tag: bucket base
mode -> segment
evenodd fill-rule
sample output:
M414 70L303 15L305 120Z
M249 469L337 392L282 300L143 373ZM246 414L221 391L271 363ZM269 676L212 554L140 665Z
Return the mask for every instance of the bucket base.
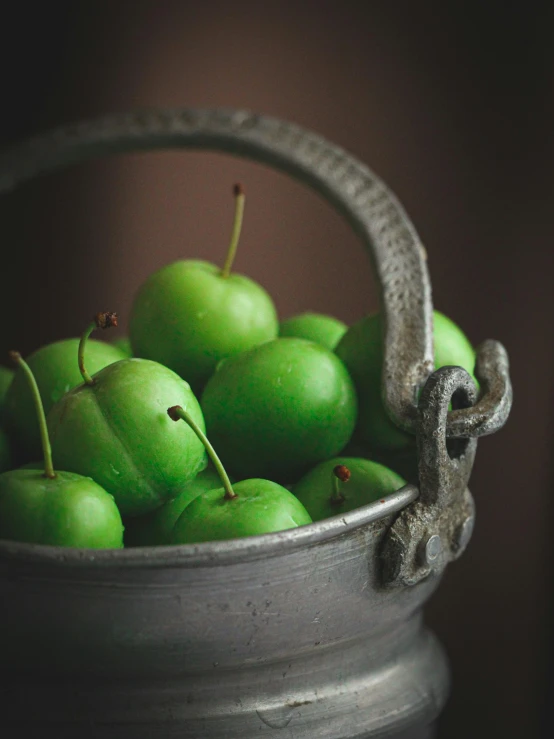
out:
M286 665L271 664L255 667L184 676L171 682L134 680L105 681L100 678L70 679L11 680L1 698L0 733L3 739L16 739L46 732L60 739L160 739L259 739L266 737L301 739L433 739L432 726L446 700L449 680L447 663L441 645L427 629L421 627L407 650L398 652L398 643L388 646L389 656L385 663L378 664L375 649L359 643L322 652L317 659L299 656L295 663Z

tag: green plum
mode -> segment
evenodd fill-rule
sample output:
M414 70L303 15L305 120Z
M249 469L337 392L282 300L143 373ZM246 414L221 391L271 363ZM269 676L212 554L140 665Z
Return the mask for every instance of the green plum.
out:
M78 350L80 338L71 338L46 345L33 352L27 359L37 382L46 413L67 392L82 382L78 364ZM38 427L35 421L33 401L22 371L19 367L6 395L6 423L14 437L23 462L40 457L41 445ZM90 369L94 373L112 363L125 358L125 354L117 347L103 341L90 340L87 347L87 359Z
M333 351L340 340L347 330L347 325L341 321L331 316L323 314L311 312L305 312L280 322L279 332L279 336L284 337L295 337L302 338L314 341Z
M359 415L355 438L373 449L401 449L414 445L414 437L397 427L388 416L382 400L381 389L381 376L383 361L383 340L380 314L377 313L366 317L351 326L338 344L335 351L345 364L354 380L358 396L359 406ZM475 363L475 351L466 336L457 325L441 313L434 311L433 316L434 329L435 369L449 365L461 366L472 375Z
M263 477L285 483L294 481L313 465L340 452L351 437L356 421L357 403L353 382L344 365L333 352L314 342L297 338L278 338L222 362L208 383L201 398L207 430L224 463L238 479Z
M47 478L40 470L18 469L0 474L0 539L72 547L95 548L123 548L123 526L120 514L112 496L93 480L74 473L57 471L53 479Z
M123 516L132 516L148 513L179 494L183 486L195 477L207 464L206 452L194 433L184 425L176 426L169 421L166 412L168 405L176 400L191 412L197 423L204 427L204 420L200 406L189 385L173 371L151 360L130 358L112 364L91 376L86 370L81 357L79 362L84 382L64 395L51 409L47 417L53 451L58 464L66 469L92 478L113 495Z
M180 544L230 539L274 532L292 528L311 523L311 517L297 498L285 488L275 482L265 479L248 479L232 485L225 469L214 449L204 433L185 410L177 405L168 409L168 415L175 421L182 419L192 428L204 445L220 477L223 484L198 495L186 506L174 525L171 535L171 543Z
M239 185L235 190L237 209L229 253L223 269L203 260L181 260L165 266L150 276L135 295L130 317L130 338L134 355L158 361L176 372L190 383L195 392L199 393L221 359L240 353L278 336L278 321L275 307L269 295L259 284L242 275L230 272L239 237L244 195Z
M120 514L112 496L93 480L70 472L54 471L44 412L37 384L29 367L17 352L13 352L12 357L18 364L29 385L31 396L35 405L44 457L44 469L18 469L0 474L0 538L14 541L70 547L97 548L121 548L123 544L123 526Z
M262 534L288 529L311 523L312 519L302 504L294 495L281 485L266 479L248 479L232 485L237 496L234 500L225 499L225 488L212 489L199 495L186 507L173 527L171 538L172 544L180 544L229 539Z
M145 546L170 544L171 532L176 521L186 506L198 495L214 488L220 487L221 483L219 474L213 466L208 466L205 470L201 471L193 480L183 486L180 493L173 499L168 501L149 514L126 519L125 540L125 546Z
M448 317L435 309L433 313L433 321L434 325L433 332L434 337L435 369L447 366L461 366L476 380L473 374L476 356L474 347L459 326Z
M133 355L130 338L126 336L123 336L113 340L112 345L117 347L119 349L124 353L126 358L132 357Z
M337 457L319 464L303 476L293 487L292 491L302 503L314 521L322 520L338 514L347 512L376 501L406 485L406 481L402 477L383 465L363 458L345 457Z

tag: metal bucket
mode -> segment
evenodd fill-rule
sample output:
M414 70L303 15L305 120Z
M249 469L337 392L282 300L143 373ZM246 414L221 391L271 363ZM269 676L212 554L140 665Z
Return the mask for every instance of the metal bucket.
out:
M280 169L314 187L339 209L369 246L381 286L386 338L383 392L390 414L400 425L417 433L419 481L376 503L299 529L224 542L115 551L76 550L0 541L0 651L5 679L1 695L0 726L5 739L54 731L57 737L220 739L270 737L298 739L427 738L448 694L448 667L442 648L422 623L422 606L437 586L446 563L460 555L471 536L474 505L467 488L478 436L494 431L505 422L512 402L507 360L503 346L489 340L479 348L476 374L484 391L476 403L475 386L462 368L445 368L433 373L432 308L425 256L412 225L391 193L366 167L321 138L289 124L243 112L183 110L120 116L57 131L21 145L0 157L0 193L39 174L102 154L173 147L213 149L253 158ZM459 409L448 411L451 398ZM423 386L418 403L415 390Z

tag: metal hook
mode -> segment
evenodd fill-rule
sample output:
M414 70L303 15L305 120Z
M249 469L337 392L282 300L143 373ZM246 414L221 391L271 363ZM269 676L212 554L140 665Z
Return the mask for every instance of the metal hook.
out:
M446 436L450 403L456 409L471 407L476 400L477 391L471 376L462 367L444 367L432 373L423 388L418 405L417 436L420 496L417 501L401 512L386 534L382 554L382 580L387 585L413 585L432 574L440 574L448 563L461 555L471 536L474 520L474 503L467 486L476 451L477 439L468 437L451 439Z

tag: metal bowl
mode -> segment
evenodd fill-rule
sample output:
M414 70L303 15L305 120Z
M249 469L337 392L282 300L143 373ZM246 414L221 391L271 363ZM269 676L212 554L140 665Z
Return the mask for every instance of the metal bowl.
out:
M475 385L460 367L433 371L432 304L424 251L413 228L394 196L372 172L339 148L291 124L245 112L180 110L124 115L61 129L22 144L0 156L0 193L48 171L103 154L173 147L212 149L256 159L284 171L317 190L342 212L369 248L381 287L385 328L384 401L394 421L417 434L420 484L410 485L378 502L321 522L275 534L197 545L94 551L0 542L0 586L4 595L0 618L0 650L5 677L0 718L4 737L26 736L26 730L54 729L58 737L241 739L264 736L321 739L417 736L437 717L448 693L448 668L442 649L422 623L421 607L437 586L446 564L461 554L471 535L474 512L467 486L478 437L503 425L512 403L507 358L498 342L487 341L479 348L476 373L484 392L476 403ZM459 399L457 410L447 410L452 396Z

